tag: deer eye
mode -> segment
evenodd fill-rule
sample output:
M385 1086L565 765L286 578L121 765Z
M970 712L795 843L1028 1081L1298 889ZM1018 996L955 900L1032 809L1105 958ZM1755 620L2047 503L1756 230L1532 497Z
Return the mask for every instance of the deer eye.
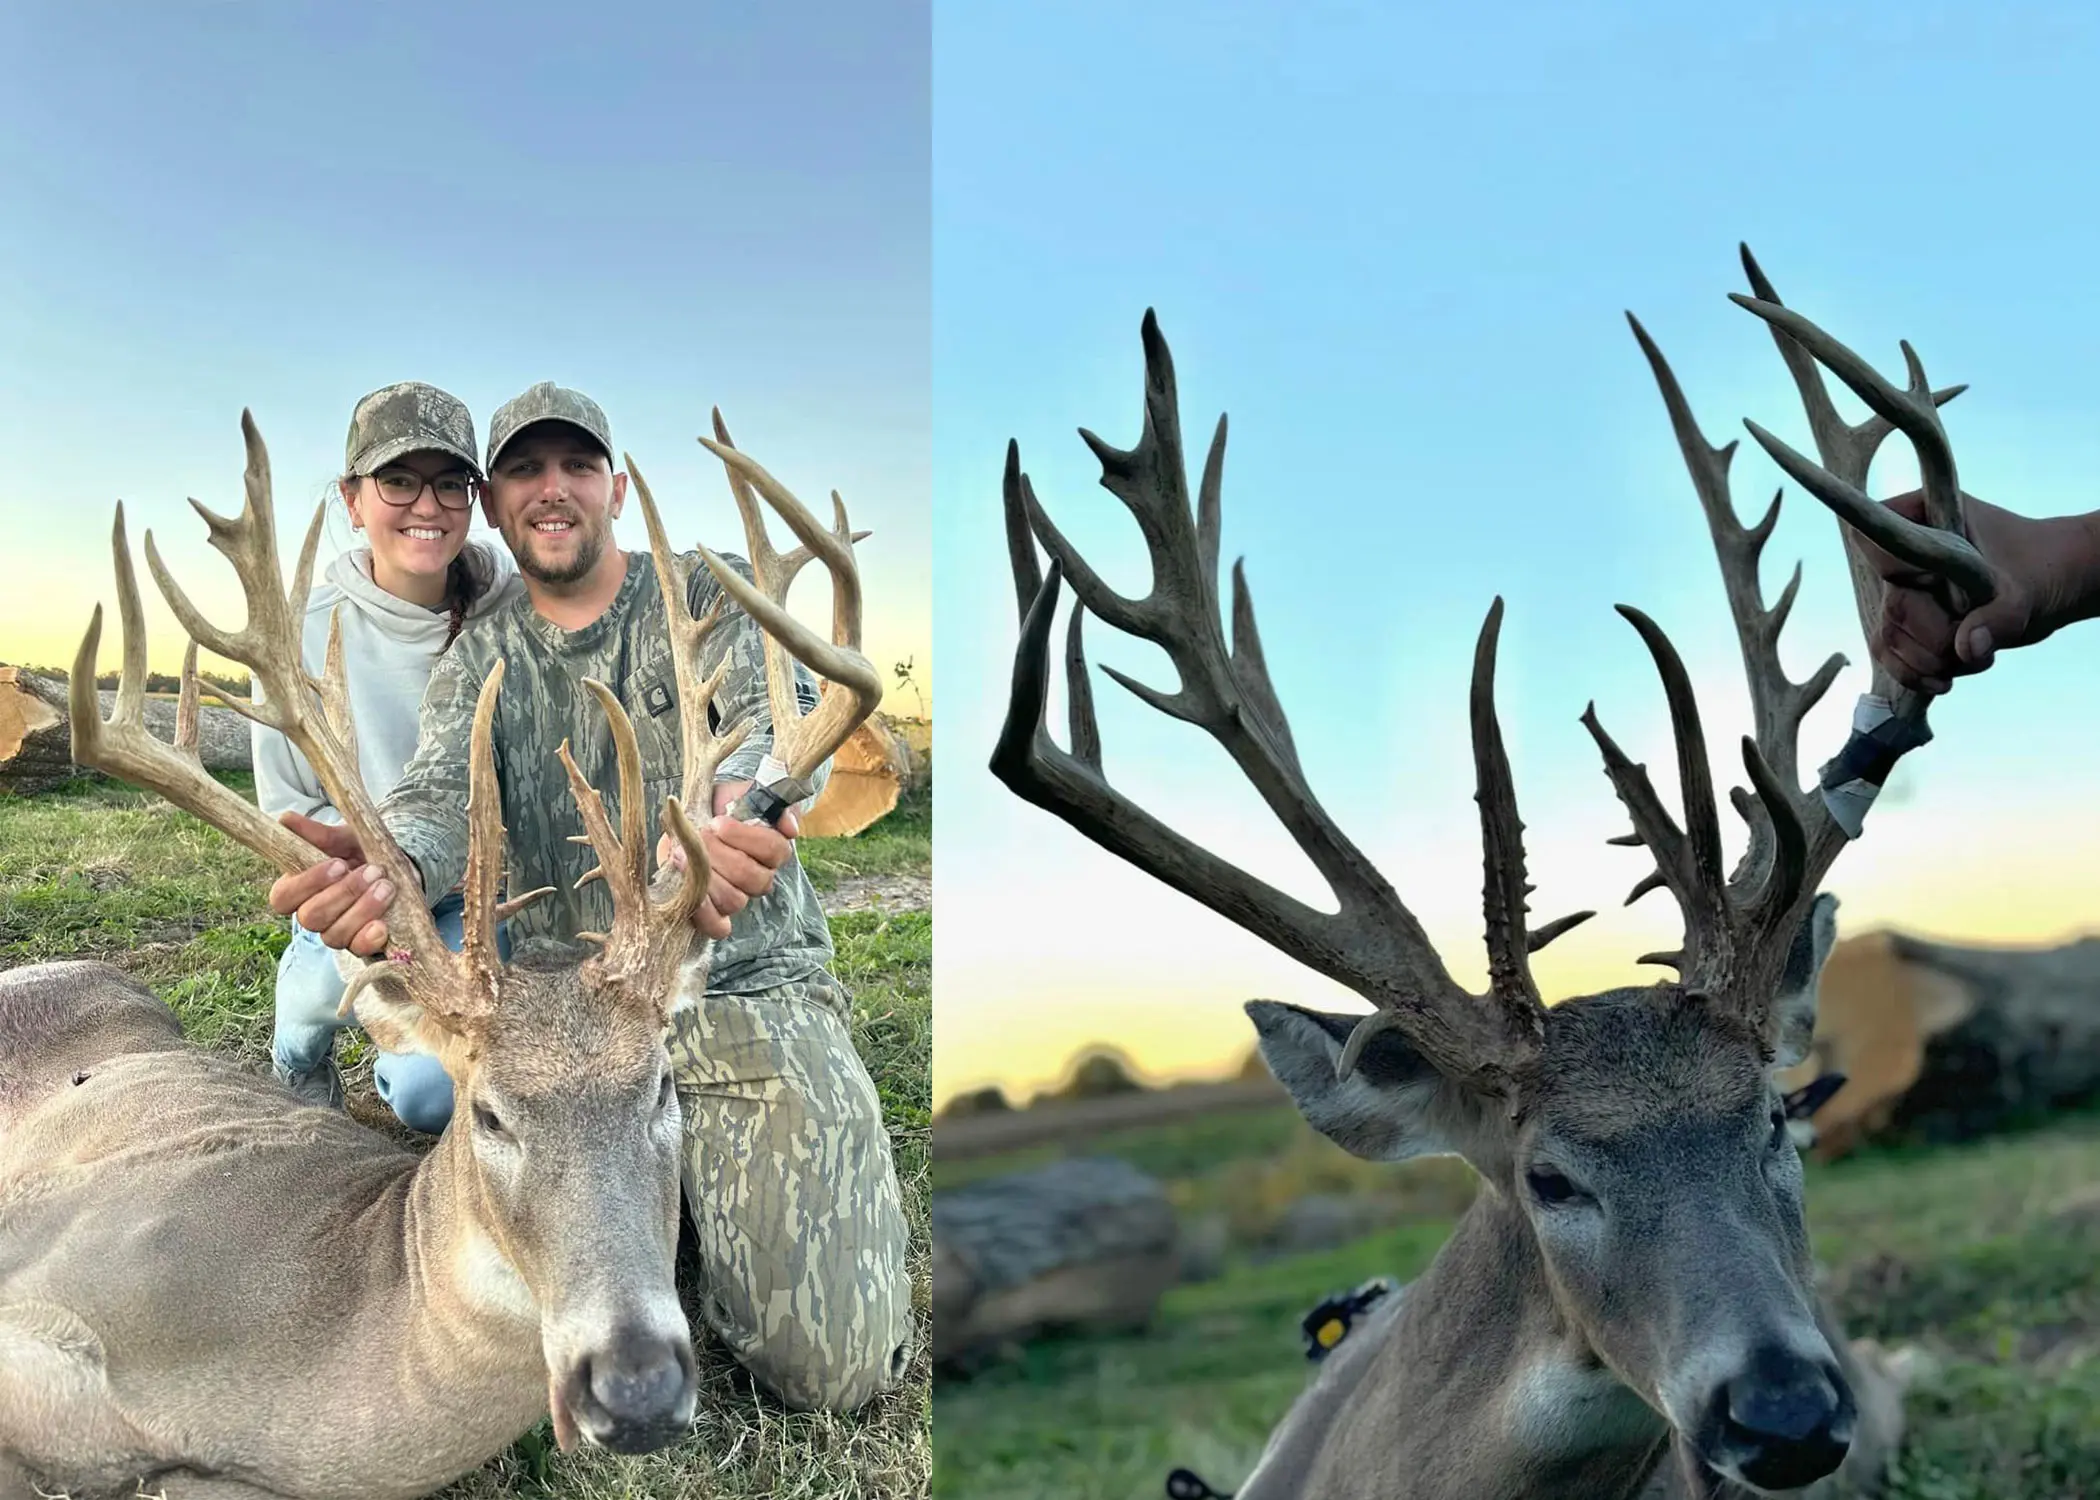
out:
M1576 1184L1562 1172L1546 1167L1535 1167L1526 1172L1527 1185L1539 1203L1547 1207L1561 1207L1587 1197Z
M473 1112L476 1126L491 1137L502 1140L511 1139L509 1132L497 1114L485 1104L476 1103Z
M1771 1117L1772 1130L1768 1142L1768 1150L1775 1154L1781 1152L1789 1142L1788 1122L1784 1110L1775 1108Z
M657 1107L660 1111L669 1109L675 1099L675 1082L671 1071L666 1069L662 1076L657 1103Z

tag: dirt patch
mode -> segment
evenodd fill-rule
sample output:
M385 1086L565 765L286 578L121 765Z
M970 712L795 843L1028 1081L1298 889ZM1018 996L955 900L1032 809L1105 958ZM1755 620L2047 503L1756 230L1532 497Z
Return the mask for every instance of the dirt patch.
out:
M820 903L828 914L874 909L891 911L924 910L931 906L931 878L925 874L904 873L843 878L831 891L820 894Z
M157 923L128 931L100 932L90 931L74 934L64 953L47 957L105 962L139 978L174 977L163 972L168 956L181 951L211 924L201 920ZM27 940L31 934L26 926L19 929L0 922L0 952ZM13 962L30 961L18 957Z

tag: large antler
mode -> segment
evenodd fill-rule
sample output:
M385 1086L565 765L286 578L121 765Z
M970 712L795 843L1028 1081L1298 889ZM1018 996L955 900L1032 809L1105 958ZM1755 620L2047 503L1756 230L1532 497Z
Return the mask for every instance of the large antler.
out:
M479 1022L494 1006L496 891L503 849L487 729L502 676L500 664L482 687L475 732L465 950L454 956L438 938L412 865L388 833L358 773L334 632L327 679L315 680L302 666L301 632L325 507L317 507L287 592L277 556L268 454L250 413L242 412L246 457L243 512L231 520L190 501L209 528L212 545L232 562L247 601L247 623L237 634L218 629L204 618L162 563L149 530L144 541L148 565L170 607L196 644L251 669L262 693L254 702L210 690L225 706L284 735L306 758L368 859L401 894L388 913L391 948L384 961L369 964L345 989L345 1009L367 984L390 977L433 1018L458 1030ZM167 797L291 874L309 868L324 856L207 775L193 753L157 742L142 726L146 636L119 505L113 538L125 665L111 718L103 721L92 689L102 616L98 605L77 657L71 685L74 759Z
M1723 874L1720 828L1696 702L1684 666L1664 632L1637 609L1619 607L1643 637L1662 677L1676 744L1686 826L1678 829L1640 766L1632 764L1597 722L1593 705L1584 716L1635 832L1614 842L1648 846L1657 869L1636 887L1628 902L1659 886L1670 888L1684 915L1682 949L1644 958L1678 968L1685 991L1705 995L1767 1033L1771 997L1788 949L1813 896L1897 756L1927 740L1923 697L1892 694L1884 678L1862 703L1851 744L1808 793L1798 786L1798 734L1802 719L1832 684L1845 659L1835 654L1802 683L1786 677L1776 645L1800 583L1799 565L1774 606L1764 608L1758 576L1760 554L1779 516L1779 497L1753 526L1741 526L1729 495L1728 471L1737 443L1714 449L1704 438L1665 359L1631 313L1628 320L1655 375L1711 531L1749 683L1755 733L1741 744L1751 789L1734 788L1730 799L1751 828L1748 848L1732 874ZM1745 425L1782 467L1847 521L1976 598L1989 596L1989 575L1963 537L1953 458L1936 410L1965 387L1932 392L1908 344L1909 390L1898 390L1821 329L1783 306L1745 246L1742 259L1758 298L1732 298L1767 320L1799 388L1825 468L1817 467L1751 421ZM1873 504L1860 489L1879 444L1899 429L1918 446L1934 527L1917 527ZM1856 427L1841 423L1815 366L1818 360L1845 381L1877 414ZM1854 551L1853 583L1863 623L1878 612L1881 583Z
M774 796L749 801L751 806L769 819L809 795L809 782L819 767L875 712L883 696L880 675L860 651L861 593L853 545L871 533L851 531L843 499L833 490L834 528L827 532L801 502L761 466L733 446L719 410L712 412L716 438L699 441L724 462L745 528L755 587L703 546L698 551L727 594L766 626L765 654L773 747L758 782ZM812 559L820 560L832 576L834 600L832 637L828 642L786 612L785 601L796 575ZM803 545L784 555L773 549L757 496L772 504ZM823 681L818 705L805 715L798 702L790 656L810 667Z
M219 828L287 874L302 871L322 857L318 851L208 774L195 749L196 642L191 640L185 654L178 732L172 746L147 732L142 719L148 669L143 613L127 539L123 504L117 503L112 537L122 644L122 670L110 716L105 722L95 684L103 618L102 605L96 604L68 682L72 760L157 793L212 826Z
M686 808L710 811L718 765L744 742L753 727L747 719L713 730L709 708L731 665L727 653L705 677L701 668L729 597L737 600L764 634L775 756L796 780L807 778L864 720L880 699L880 678L857 649L861 626L859 580L850 544L868 533L850 533L840 504L837 535L825 534L792 495L735 450L709 443L710 449L735 456L729 467L744 515L758 589L704 547L697 549L726 592L703 617L693 618L689 602L690 562L673 551L647 483L629 455L622 456L641 505L666 614L679 701L683 757L681 796L666 797L661 826L685 851L684 871L668 863L648 878L640 752L630 718L607 687L587 680L610 725L619 771L621 828L615 833L601 796L584 782L564 742L559 752L600 862L578 884L605 879L614 911L609 932L578 935L604 945L590 972L594 979L665 1007L693 942L692 914L708 892L710 861ZM788 614L783 601L795 573L814 555L823 557L837 584L833 643L826 643ZM771 549L755 503L748 503L740 475L757 486L811 545L783 558ZM804 719L795 706L792 659L829 678L819 710ZM726 446L727 435L717 411L716 428Z
M585 686L599 702L613 738L618 769L621 829L615 834L600 794L583 780L565 740L558 750L599 862L577 885L605 879L614 909L610 932L578 934L604 946L588 971L599 985L619 987L667 1016L677 974L693 945L692 915L707 894L712 866L686 807L710 810L715 769L749 735L751 724L744 719L716 733L710 724L710 706L729 668L727 654L708 677L699 674L706 646L721 621L720 603L697 621L689 611L687 589L690 563L672 551L651 491L630 456L622 455L643 511L666 614L680 711L683 769L681 795L665 798L660 831L676 840L686 856L683 872L668 862L649 879L641 757L631 719L606 685L586 678Z
M1011 790L1064 820L1101 846L1372 1001L1379 1008L1352 1037L1341 1064L1346 1073L1375 1029L1398 1026L1442 1069L1488 1088L1507 1089L1531 1060L1544 1027L1527 955L1590 914L1580 913L1526 934L1522 828L1491 694L1502 606L1497 599L1478 638L1472 687L1472 717L1486 868L1485 905L1491 980L1486 996L1472 996L1453 980L1416 918L1320 805L1307 783L1262 652L1242 562L1233 567L1232 644L1226 642L1217 585L1225 421L1220 419L1191 509L1171 354L1149 309L1141 326L1146 359L1144 426L1137 448L1122 451L1081 430L1104 469L1102 483L1131 510L1152 554L1153 588L1140 600L1114 592L1045 514L1010 442L1004 480L1008 540L1021 621L1010 706L990 768ZM1164 649L1180 675L1179 690L1169 695L1104 667L1109 676L1161 712L1204 729L1227 751L1326 881L1340 905L1336 913L1318 912L1197 845L1112 788L1106 779L1080 631L1085 612ZM1066 647L1071 749L1059 748L1045 725L1054 611L1065 578L1077 594ZM1038 564L1037 541L1052 557L1047 576Z

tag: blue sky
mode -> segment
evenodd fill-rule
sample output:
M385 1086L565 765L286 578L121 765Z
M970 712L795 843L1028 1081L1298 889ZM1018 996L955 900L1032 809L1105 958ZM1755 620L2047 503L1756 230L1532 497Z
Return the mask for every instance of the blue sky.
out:
M1669 357L1710 440L1740 438L1746 415L1808 446L1793 389L1762 325L1727 302L1747 239L1785 298L1892 372L1909 337L1936 382L1972 384L1947 415L1966 487L2034 514L2100 505L2093 276L2100 234L2090 182L2100 17L2072 5L1456 6L1165 4L939 5L935 25L934 493L939 652L947 688L938 832L937 1096L990 1080L1025 1087L1058 1076L1075 1046L1113 1041L1163 1075L1229 1068L1252 1041L1238 1002L1257 994L1355 1010L1353 999L1012 797L983 770L1003 709L1016 623L1000 525L999 467L1012 436L1050 513L1117 585L1144 590L1144 550L1074 428L1129 445L1140 429L1140 316L1156 306L1176 360L1194 463L1220 410L1233 420L1224 480L1225 559L1245 554L1267 651L1313 785L1429 927L1459 979L1480 982L1478 837L1463 709L1473 641L1492 596L1507 597L1498 694L1527 830L1538 920L1590 906L1604 913L1539 958L1540 982L1557 994L1661 976L1632 962L1677 930L1667 895L1619 908L1646 856L1603 843L1627 825L1578 718L1586 703L1675 799L1663 698L1644 649L1612 604L1634 602L1662 622L1693 667L1722 785L1742 779L1731 747L1749 722L1740 666L1702 517L1623 311L1636 311ZM1962 685L1832 878L1847 933L1887 924L1969 940L2056 939L2100 922L2089 890L2100 837L2093 772L2100 657L2090 625ZM1317 879L1207 737L1161 719L1097 675L1110 778L1145 805L1302 897L1325 900ZM1797 679L1836 649L1853 661L1803 733L1806 767L1834 754L1868 674L1833 521L1793 488L1764 570L1770 600L1798 557L1806 577L1782 650ZM1091 654L1171 689L1163 656L1094 624ZM1738 508L1759 512L1781 479L1748 439L1735 467ZM1904 445L1887 448L1872 488L1910 487L1916 467Z
M240 608L183 497L238 508L241 407L252 406L273 458L284 545L289 552L341 458L349 412L360 394L396 379L428 379L466 399L482 435L495 406L537 380L554 379L594 395L664 507L673 538L743 548L721 467L693 441L719 403L737 441L810 503L838 487L863 528L869 653L884 671L909 656L930 696L929 374L929 15L921 0L780 6L118 6L11 6L0 28L12 80L0 100L0 505L0 522L40 563L11 565L0 601L0 660L68 660L94 601L108 597L110 507L124 498L135 544L147 525L201 604ZM181 637L148 587L157 662L173 663ZM820 573L794 596L798 614L829 620ZM646 545L633 515L621 539Z

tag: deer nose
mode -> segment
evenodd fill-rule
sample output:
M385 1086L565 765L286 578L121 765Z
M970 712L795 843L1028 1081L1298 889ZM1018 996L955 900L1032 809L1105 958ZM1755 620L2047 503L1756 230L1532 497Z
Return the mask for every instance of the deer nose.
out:
M585 1360L577 1386L587 1399L576 1403L577 1414L592 1437L606 1448L625 1453L646 1453L679 1439L690 1422L696 1391L695 1368L690 1341L634 1332L617 1332L607 1348Z
M1742 1479L1763 1491L1803 1488L1838 1469L1850 1447L1855 1419L1853 1404L1840 1372L1829 1363L1774 1349L1762 1351L1724 1389L1720 1415L1721 1446Z

